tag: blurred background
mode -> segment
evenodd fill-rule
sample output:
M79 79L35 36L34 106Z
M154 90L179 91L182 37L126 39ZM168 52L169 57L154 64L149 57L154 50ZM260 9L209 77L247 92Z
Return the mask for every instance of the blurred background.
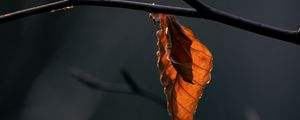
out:
M155 32L157 28L148 18L148 13L141 11L130 10L117 8L77 6L69 11L63 11L52 13L46 13L6 23L0 25L0 120L117 120L121 119L132 120L168 120L169 117L166 110L149 100L138 96L105 92L91 89L76 80L71 73L72 68L79 69L96 77L101 81L115 83L126 84L124 78L120 73L120 69L126 69L139 86L152 92L158 96L164 97L163 89L160 83L158 70L156 66L156 41ZM177 17L182 24L192 29L199 40L209 48L214 56L214 68L212 72L212 81L206 88L196 113L195 120L300 120L300 74L300 46L261 36L218 23L201 19L182 17ZM200 0L211 6L244 17L290 30L296 30L300 27L299 0ZM0 0L0 14L51 2L56 0ZM185 7L190 7L181 0L161 0L149 1L144 0L144 2Z

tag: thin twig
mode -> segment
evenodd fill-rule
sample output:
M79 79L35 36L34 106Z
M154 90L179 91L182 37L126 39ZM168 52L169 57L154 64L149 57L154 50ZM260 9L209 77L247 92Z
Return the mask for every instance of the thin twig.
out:
M219 10L216 9L198 1L199 0L184 0L185 2L194 8L199 12L197 13L206 13L203 17L211 20L225 24L242 29L248 31L256 33L261 35L270 37L290 42L300 45L300 35L299 31L294 31L286 30L276 27L264 24L247 19Z
M184 16L193 17L199 16L196 13L197 11L193 9L177 7L160 5L155 5L148 3L130 1L120 0L62 0L60 1L51 3L39 6L26 9L6 14L0 16L0 23L3 23L18 19L29 16L41 13L47 12L51 12L51 10L53 10L69 6L97 6L116 7L130 9L145 11L150 12L165 13Z
M224 12L204 4L196 0L183 0L190 5L196 9L194 9L177 7L160 5L156 5L148 3L130 1L118 0L63 0L60 1L44 5L27 9L6 14L0 16L0 23L3 23L17 19L45 12L55 9L61 8L69 6L79 6L83 5L90 6L102 6L123 8L130 9L145 11L149 12L164 13L190 17L202 18L211 20L225 24L258 34L269 37L289 42L300 45L300 35L299 31L292 31L279 28L257 22Z
M140 96L145 98L155 103L161 107L165 109L166 107L166 102L163 98L158 96L147 90L141 87L135 82L131 76L126 70L122 70L121 73L125 80L126 80L126 84L122 84L106 82L100 80L90 74L83 71L77 68L72 68L74 69L71 69L72 76L74 77L82 83L93 89L107 92L114 93L130 94Z
M0 16L0 24L3 23L9 22L14 20L30 16L46 12L51 12L51 10L54 10L65 7L70 5L69 1L67 0L62 0L60 1L54 2L47 4L42 5L30 8L17 11L5 14Z

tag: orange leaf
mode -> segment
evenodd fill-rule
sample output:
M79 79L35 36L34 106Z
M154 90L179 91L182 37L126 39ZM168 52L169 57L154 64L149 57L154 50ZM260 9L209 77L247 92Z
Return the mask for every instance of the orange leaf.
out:
M198 102L202 95L205 85L208 84L211 78L212 62L212 55L208 49L196 39L191 30L179 24L173 15L151 13L150 16L154 21L158 19L159 16L160 24L160 28L157 32L158 44L157 42L158 48L157 55L158 59L157 64L160 71L160 76L161 82L164 87L164 91L166 95L168 104L168 110L173 120L192 120L197 107Z

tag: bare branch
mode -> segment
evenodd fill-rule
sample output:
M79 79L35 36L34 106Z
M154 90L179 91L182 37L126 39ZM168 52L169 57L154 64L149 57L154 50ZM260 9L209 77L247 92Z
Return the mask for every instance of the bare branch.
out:
M300 45L300 35L299 31L293 31L287 30L257 22L224 12L216 9L207 5L196 0L183 0L190 5L196 9L194 9L177 7L160 5L156 5L148 3L130 1L118 0L63 0L56 2L52 3L27 9L22 10L6 14L0 16L0 23L5 23L17 19L37 14L50 11L55 9L62 8L69 6L80 6L84 5L89 6L102 6L123 8L151 12L172 14L181 16L192 17L208 19L235 27L265 36L285 41Z
M62 0L60 1L51 3L34 7L17 11L5 14L0 16L0 24L3 23L9 22L17 19L23 18L25 17L34 15L46 12L51 12L51 10L53 10L65 7L70 5L69 1L67 0Z
M29 16L46 12L51 12L51 10L53 10L69 6L99 6L116 7L130 9L145 11L150 12L165 13L184 16L191 17L195 17L199 15L195 14L197 11L193 9L177 7L168 6L160 5L155 5L148 3L130 1L120 0L62 0L60 1L51 3L39 6L26 9L6 14L0 16L0 23L3 23L22 18Z
M124 78L125 79L127 84L122 84L105 82L100 80L95 77L94 77L88 73L82 71L82 70L76 68L72 68L74 69L71 69L72 76L74 77L82 83L93 89L108 92L113 93L117 93L130 94L140 96L145 98L155 103L165 109L166 108L166 104L164 99L141 87L135 82L129 73L125 70L121 70L121 73Z
M247 19L238 16L222 11L218 10L198 1L199 0L184 0L185 2L194 8L198 11L198 15L200 13L206 13L203 17L211 20L225 24L242 29L248 31L262 35L282 40L293 43L299 45L300 45L300 35L299 31L294 31L286 30L257 22Z

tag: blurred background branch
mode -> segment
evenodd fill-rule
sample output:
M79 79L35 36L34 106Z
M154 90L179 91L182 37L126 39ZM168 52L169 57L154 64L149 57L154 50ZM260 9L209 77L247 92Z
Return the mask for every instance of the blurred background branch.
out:
M158 5L147 3L130 1L110 0L62 0L60 1L51 3L43 5L22 10L10 13L5 14L0 16L0 23L5 23L17 19L37 14L41 13L54 11L65 10L72 7L69 6L79 6L83 5L92 6L99 6L116 7L129 9L140 10L150 12L165 13L183 16L190 17L194 17L208 19L248 31L269 37L300 45L300 35L299 31L294 30L294 31L284 29L268 25L258 22L247 19L225 12L216 9L196 0L183 0L191 6L195 8L195 9L176 7L170 6Z
M127 84L123 84L106 82L100 80L90 74L83 71L77 68L72 68L74 69L71 69L72 76L76 78L78 81L91 88L97 90L113 93L119 93L135 95L145 98L155 103L161 107L165 109L166 107L166 101L162 98L145 89L144 88L139 86L133 79L129 72L123 69L121 70L121 74L125 80Z

